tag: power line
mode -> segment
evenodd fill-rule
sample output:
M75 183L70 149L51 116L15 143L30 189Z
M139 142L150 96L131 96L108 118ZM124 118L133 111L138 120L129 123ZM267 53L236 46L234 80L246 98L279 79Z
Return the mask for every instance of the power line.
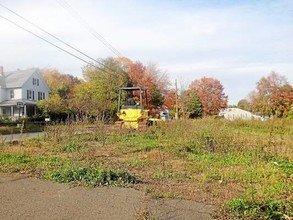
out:
M102 43L110 50L116 55L119 57L123 57L123 55L113 46L100 34L95 30L79 15L77 11L74 10L72 6L70 6L68 2L65 1L67 0L56 0L59 4L62 7L70 13L79 23L83 26L97 39Z
M103 69L89 62L70 52L53 43L25 28L9 19L4 17L0 15L0 17L18 27L37 37L46 42L57 48L74 57L80 60L93 67L97 67L96 68L105 73L112 74L114 73L111 73L116 71L107 66L103 63L93 58L81 51L67 43L61 39L55 36L44 29L25 18L19 14L0 3L0 6L4 8L12 13L25 21L35 27L52 37L62 43L81 54L86 57L90 59L104 67L105 69ZM106 71L105 68L106 69L110 71L111 72ZM123 69L122 71L125 73L126 73Z
M72 56L86 63L91 66L96 67L96 66L89 62L68 51L51 42L40 36L25 28L9 19L4 17L5 16L0 15L1 18L7 21L23 30L27 32L44 41L55 47Z
M12 13L25 21L35 27L47 34L54 38L55 39L69 47L74 50L78 52L84 56L99 64L112 71L114 71L113 70L106 66L102 63L93 58L76 48L67 43L61 39L55 36L39 26L30 21L19 14L12 10L0 3L0 6L4 8ZM8 20L7 18L6 20Z

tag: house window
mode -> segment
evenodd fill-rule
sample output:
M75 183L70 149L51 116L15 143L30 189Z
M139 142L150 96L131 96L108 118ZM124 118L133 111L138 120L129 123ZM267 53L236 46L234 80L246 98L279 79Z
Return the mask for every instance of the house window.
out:
M14 90L10 90L10 99L14 99L15 95L14 97Z
M34 100L34 91L30 90L27 90L27 99L30 100Z
M38 92L38 100L42 100L45 99L45 93L43 92Z
M33 85L35 85L39 86L39 79L33 78Z

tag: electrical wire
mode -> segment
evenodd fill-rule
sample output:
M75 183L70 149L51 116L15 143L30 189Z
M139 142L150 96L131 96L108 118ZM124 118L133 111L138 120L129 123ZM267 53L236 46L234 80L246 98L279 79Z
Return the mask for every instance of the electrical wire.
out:
M71 15L72 16L83 26L97 39L102 43L117 56L119 57L123 57L123 55L113 46L100 34L90 26L88 22L87 22L81 17L77 11L73 9L73 8L69 3L64 0L56 0L59 5L69 12Z
M25 28L9 19L1 15L0 16L1 18L16 26L25 31L46 42L51 45L55 47L72 56L82 61L91 66L96 67L96 66L89 62L68 51L51 42L40 36Z
M35 27L52 37L62 43L74 50L86 57L95 62L103 66L103 67L109 69L107 70L113 71L113 70L106 66L101 62L93 58L76 48L67 43L61 39L55 36L39 26L30 21L19 14L12 10L0 3L0 6L4 8L12 13L25 21Z

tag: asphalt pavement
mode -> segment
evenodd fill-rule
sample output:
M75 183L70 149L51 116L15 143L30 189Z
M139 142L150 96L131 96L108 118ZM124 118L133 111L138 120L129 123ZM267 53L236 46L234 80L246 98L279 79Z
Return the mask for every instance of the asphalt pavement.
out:
M138 219L152 219L163 220L172 219L177 220L184 219L205 220L212 219L212 214L215 208L213 206L186 200L176 199L157 199L146 198L144 193L131 188L108 187L88 188L66 184L61 184L46 180L40 179L22 174L15 174L0 173L0 219L6 220L23 219L30 219L28 220L40 219L44 220L51 219L68 219L72 220L77 219L101 219L106 220L117 219L121 220Z

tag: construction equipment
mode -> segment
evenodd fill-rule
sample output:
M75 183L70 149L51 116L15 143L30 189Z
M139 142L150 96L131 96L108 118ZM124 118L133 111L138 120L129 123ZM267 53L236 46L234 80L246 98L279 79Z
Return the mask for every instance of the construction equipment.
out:
M139 87L124 87L119 89L118 94L118 109L117 114L119 121L115 123L120 126L120 128L138 129L140 127L144 127L153 125L157 125L160 121L165 120L169 118L169 114L168 110L158 111L150 111L147 98L147 91ZM158 114L154 114L154 112L157 113Z
M146 125L149 117L149 111L146 105L147 105L147 95L146 90L143 89L139 87L124 87L119 89L118 94L118 108L117 115L119 119L119 121L115 124L119 124L121 128L129 128L138 129L139 125Z

